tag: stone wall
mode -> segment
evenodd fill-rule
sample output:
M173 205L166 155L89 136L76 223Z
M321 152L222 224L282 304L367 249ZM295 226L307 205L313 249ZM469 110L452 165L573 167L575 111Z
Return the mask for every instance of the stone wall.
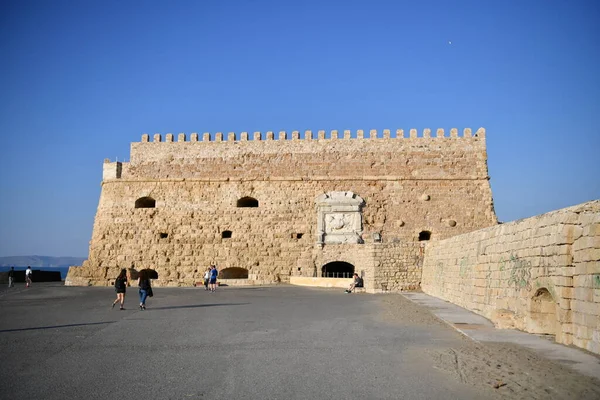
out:
M423 268L422 288L425 292L476 312L490 319L499 327L520 329L528 332L554 334L558 343L575 345L600 355L600 200L572 207L427 244Z
M372 292L377 293L393 292L419 289L421 282L424 242L397 242L395 243L383 243L374 245L374 279Z
M120 268L153 268L159 273L158 286L190 286L198 282L208 263L215 262L219 269L240 268L247 270L249 280L264 282L288 282L291 276L316 277L327 262L342 261L352 264L356 271L364 271L367 290L376 291L400 290L418 286L419 248L414 247L423 231L436 240L496 224L488 174L484 129L479 129L474 135L466 129L460 137L454 128L449 136L439 129L434 137L426 129L419 138L413 129L406 138L401 130L394 139L389 132L369 132L370 139L361 130L350 138L350 132L331 132L329 139L322 130L314 137L300 139L297 132L281 135L277 141L274 134L260 135L262 140L248 140L248 135L214 135L214 140L208 140L210 135L191 135L189 141L181 133L174 142L174 135L155 135L152 143L146 134L139 143L132 143L130 163L104 162L102 190L94 224L88 259L81 268L71 268L66 284L110 285ZM322 195L333 192L355 196L351 211L343 204L323 209L351 213L354 243L322 243L324 218L317 200L328 202ZM251 199L257 207L240 207L244 199ZM347 238L343 232L335 241L344 242Z

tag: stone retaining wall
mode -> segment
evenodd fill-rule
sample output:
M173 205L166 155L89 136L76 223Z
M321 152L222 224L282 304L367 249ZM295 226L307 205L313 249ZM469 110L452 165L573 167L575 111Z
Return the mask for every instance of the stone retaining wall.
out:
M575 345L600 355L600 201L593 201L576 206L559 210L538 216L488 228L427 244L422 275L422 288L425 293L441 298L485 316L501 328L514 328L533 333L555 334L557 342Z

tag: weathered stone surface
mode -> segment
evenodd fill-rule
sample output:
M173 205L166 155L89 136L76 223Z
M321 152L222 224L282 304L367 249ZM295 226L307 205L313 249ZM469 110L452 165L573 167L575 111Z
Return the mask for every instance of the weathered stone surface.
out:
M418 137L415 131L405 138L402 130L392 139L388 129L381 136L371 129L367 138L364 132L339 131L332 134L306 132L304 140L295 132L263 135L256 131L251 141L244 135L216 133L212 142L209 134L192 134L186 143L186 134L179 134L176 142L170 133L164 142L158 133L151 142L148 135L131 145L131 162L105 162L102 190L94 224L88 259L81 268L69 273L69 282L75 284L77 276L92 285L110 285L120 268L154 268L158 273L157 286L188 286L199 282L207 265L214 262L221 271L237 267L247 271L248 280L267 283L288 282L291 276L318 277L327 263L347 262L364 277L367 292L382 292L419 288L423 253L419 239L437 240L497 224L488 177L484 134L480 129L475 137ZM351 199L340 201L339 193L352 193ZM335 204L322 201L328 194L336 198ZM425 193L429 200L420 200Z
M428 293L482 314L501 327L512 327L530 332L555 334L558 342L577 345L599 354L600 336L594 333L600 330L600 296L595 293L600 290L600 233L596 222L600 216L600 200L586 203L534 217L480 230L427 244L422 273L422 290Z

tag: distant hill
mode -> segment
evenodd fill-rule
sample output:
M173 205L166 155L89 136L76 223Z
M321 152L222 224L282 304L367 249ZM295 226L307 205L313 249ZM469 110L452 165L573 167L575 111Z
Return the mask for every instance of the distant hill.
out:
M14 256L0 257L0 267L9 267L13 266L18 267L23 267L30 266L33 268L51 268L75 266L79 266L88 258L80 257L61 257L41 256L33 255L31 256Z

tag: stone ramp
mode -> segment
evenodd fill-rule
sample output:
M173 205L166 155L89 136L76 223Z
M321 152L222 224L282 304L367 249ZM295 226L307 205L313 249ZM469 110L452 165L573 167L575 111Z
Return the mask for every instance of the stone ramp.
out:
M588 352L573 347L569 347L549 340L547 336L531 334L515 330L495 328L492 322L482 316L443 300L423 293L402 293L403 296L416 303L426 307L436 316L466 336L478 342L503 342L516 344L528 348L549 359L569 367L582 374L600 379L600 358Z

